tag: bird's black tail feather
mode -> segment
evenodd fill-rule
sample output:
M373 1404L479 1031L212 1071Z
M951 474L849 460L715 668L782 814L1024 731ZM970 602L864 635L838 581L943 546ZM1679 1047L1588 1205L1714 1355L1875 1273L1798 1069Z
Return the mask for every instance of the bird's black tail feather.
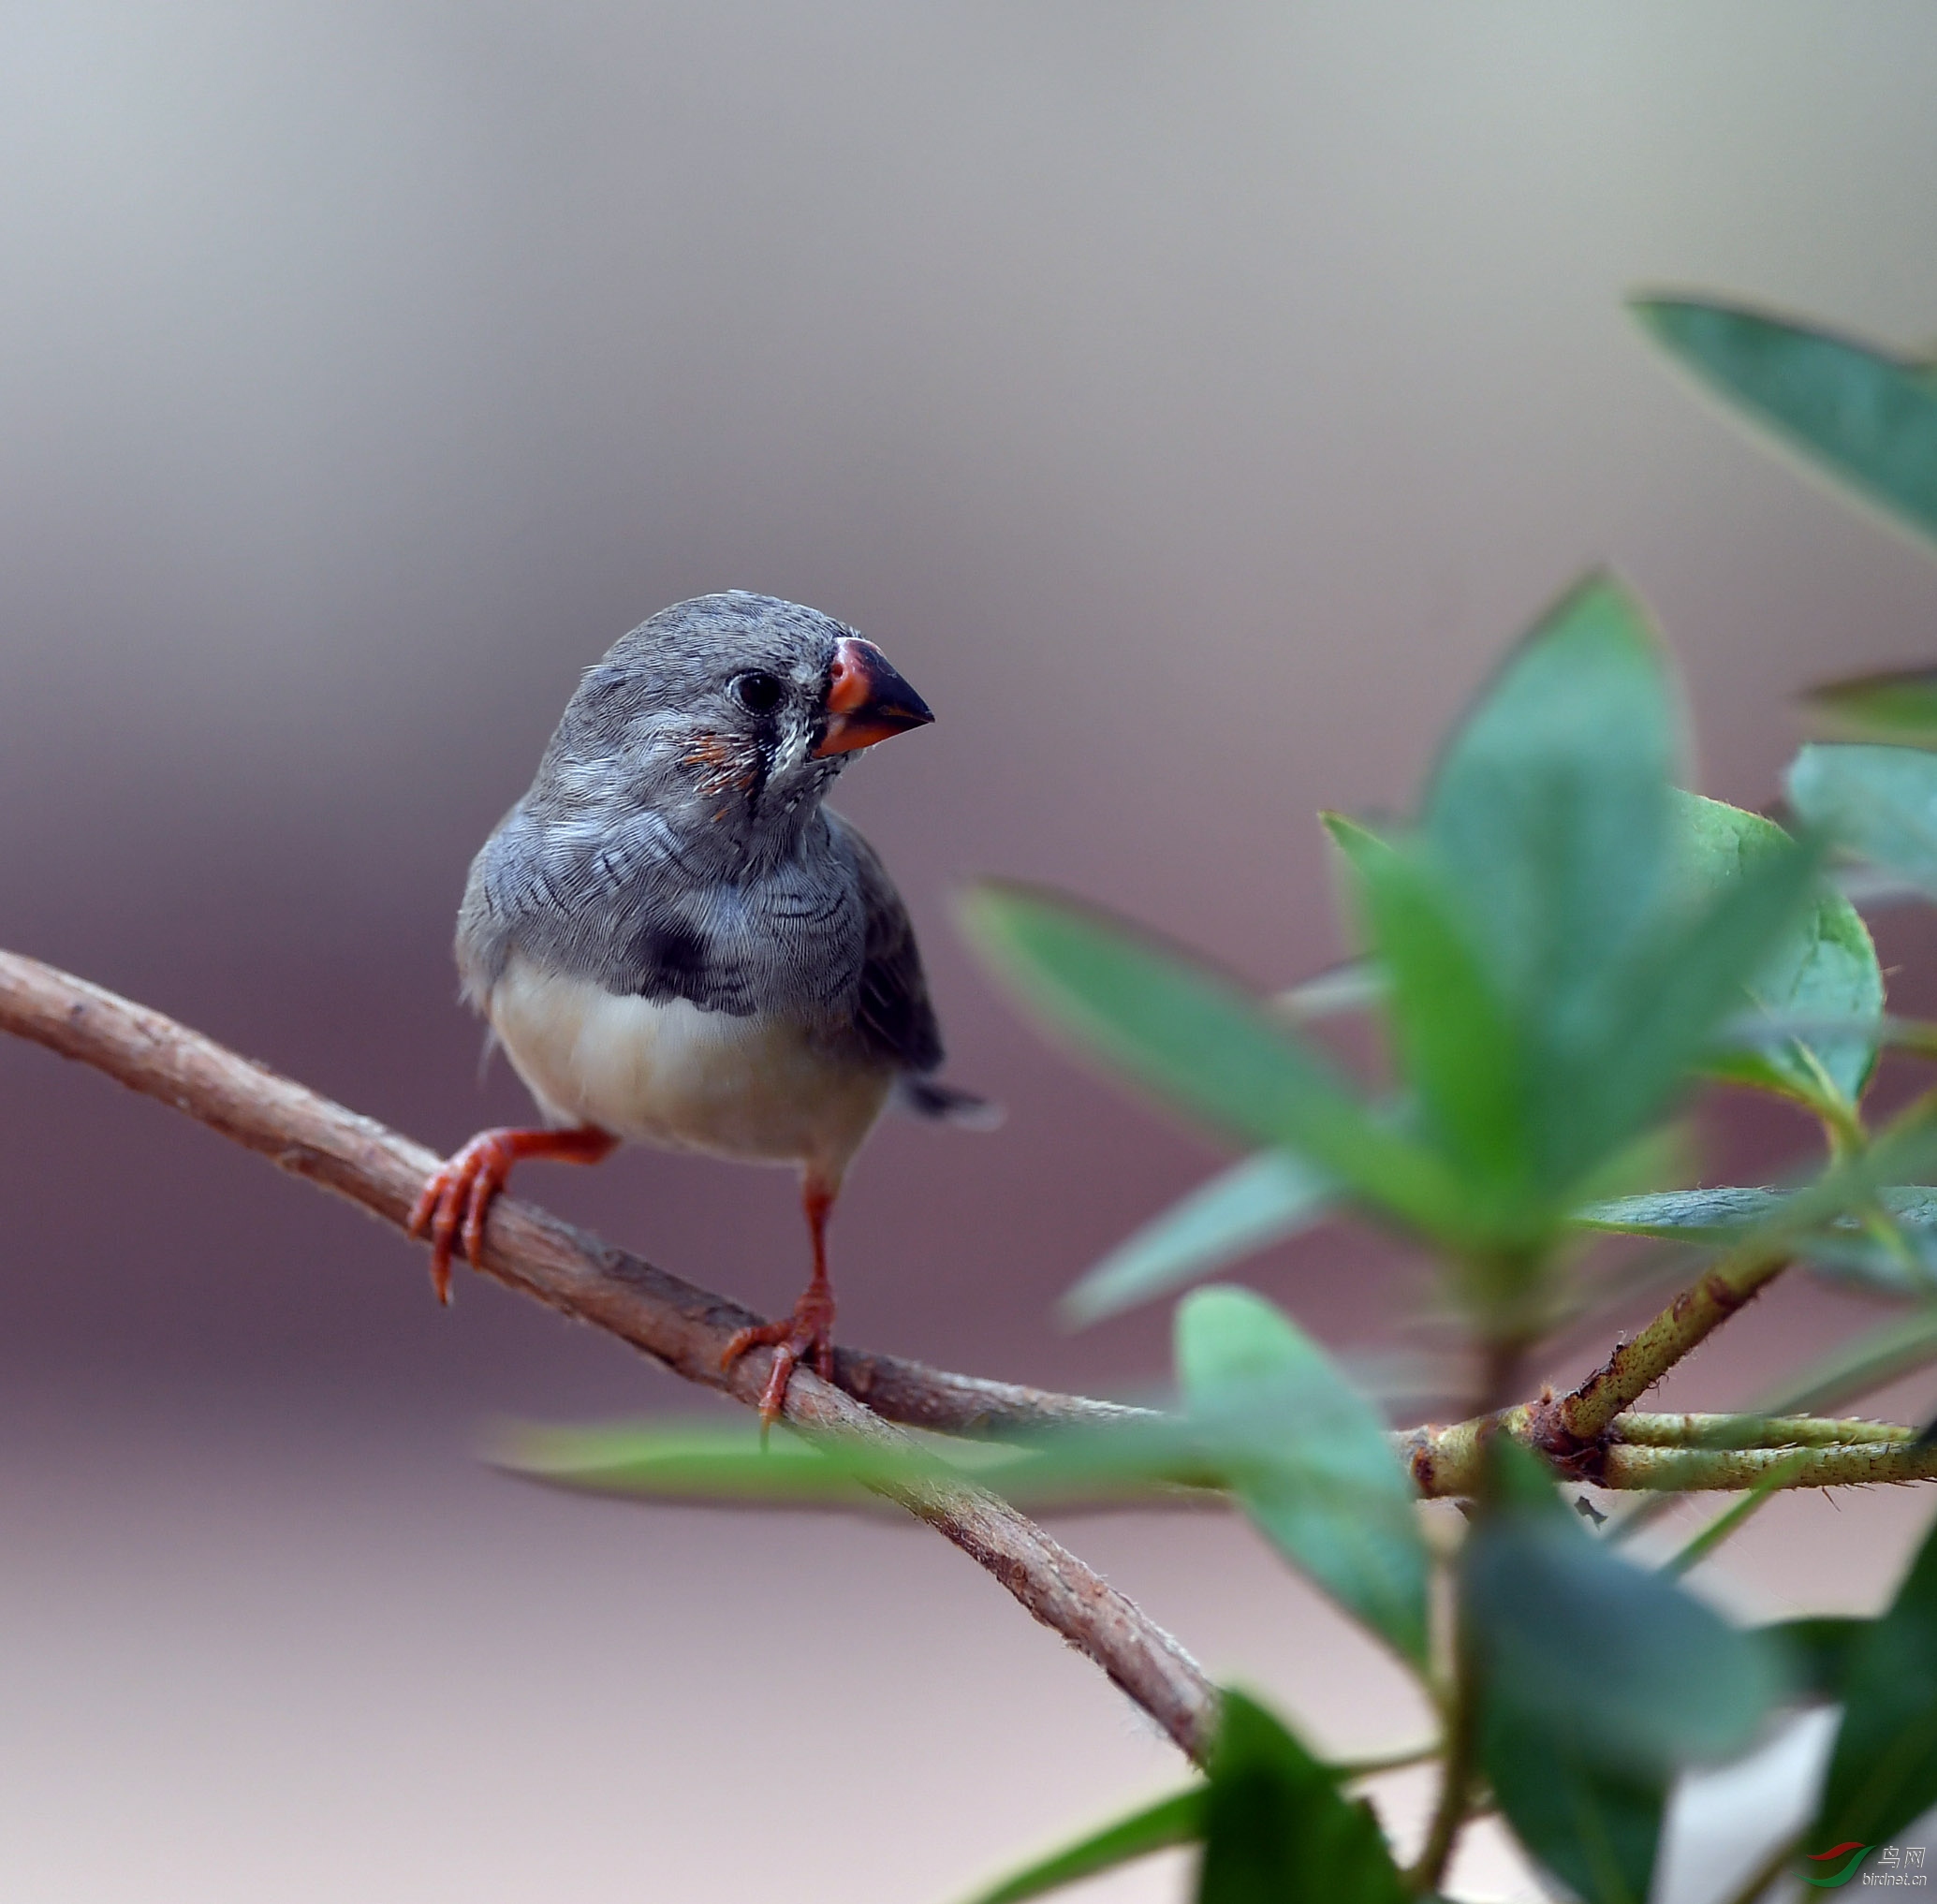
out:
M1002 1106L978 1095L926 1078L904 1074L898 1081L898 1096L903 1108L919 1118L975 1130L992 1130L1002 1122L1005 1115Z

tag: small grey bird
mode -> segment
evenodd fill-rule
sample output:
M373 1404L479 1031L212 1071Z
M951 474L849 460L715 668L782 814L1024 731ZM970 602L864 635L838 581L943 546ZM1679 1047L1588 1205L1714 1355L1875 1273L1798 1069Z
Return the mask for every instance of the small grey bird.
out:
M944 1053L908 913L873 848L822 798L855 751L932 720L931 710L874 646L823 613L738 590L675 604L624 636L581 680L543 756L534 782L476 857L459 915L455 950L466 998L485 1018L544 1115L544 1128L482 1131L449 1159L427 1184L411 1223L433 1238L433 1283L447 1302L454 1244L478 1264L489 1207L521 1157L596 1163L625 1140L798 1167L813 1248L813 1278L789 1318L739 1332L724 1361L762 1344L776 1350L760 1408L769 1422L780 1412L793 1367L811 1354L822 1377L831 1376L834 1303L827 1269L825 1225L849 1164L891 1096L920 1116L976 1124L991 1115L985 1101L933 1081Z

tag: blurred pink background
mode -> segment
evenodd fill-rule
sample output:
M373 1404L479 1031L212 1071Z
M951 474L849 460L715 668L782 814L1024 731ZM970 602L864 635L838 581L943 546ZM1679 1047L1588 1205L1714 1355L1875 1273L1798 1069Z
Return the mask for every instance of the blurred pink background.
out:
M805 599L876 638L940 715L844 779L838 801L881 845L917 915L961 1079L1008 1103L993 1137L885 1127L855 1173L834 1235L844 1337L991 1374L1124 1392L1162 1370L1162 1310L1068 1338L1049 1308L1095 1254L1206 1171L1213 1154L1044 1050L982 984L950 930L949 892L985 870L1057 881L1151 920L1268 983L1307 974L1343 949L1314 810L1408 804L1439 733L1513 634L1585 566L1611 560L1655 606L1687 668L1707 792L1760 805L1796 737L1789 696L1819 676L1930 653L1937 563L1751 444L1648 350L1621 307L1642 286L1726 289L1908 345L1937 331L1935 17L1919 6L1290 7L239 5L24 0L0 14L0 940L138 996L441 1148L522 1107L502 1066L482 1086L447 948L467 858L524 784L580 666L658 606L725 585ZM416 1252L180 1120L31 1048L0 1043L0 1894L32 1899L946 1898L1020 1854L1176 1777L1174 1757L1103 1682L930 1535L874 1524L635 1510L543 1496L476 1465L479 1424L709 1405L623 1350L465 1278L439 1313ZM1327 1749L1374 1750L1419 1727L1401 1682L1237 1526L1193 1518L1081 1522L1070 1536L1220 1671L1263 1686ZM803 1245L785 1179L638 1152L590 1173L531 1168L521 1188L685 1275L768 1308L795 1293ZM1927 1510L1904 1494L1784 1504L1711 1572L1758 1609L1876 1602ZM1378 1244L1328 1231L1249 1272L1343 1348L1389 1345L1415 1271ZM1857 1303L1783 1286L1677 1383L1684 1405L1742 1399L1770 1365L1869 1320ZM1715 1170L1766 1170L1805 1134L1768 1117L1724 1128ZM1928 1004L1937 942L1893 915L1883 943ZM1481 1895L1528 1895L1507 1858L1477 1845L1466 1875ZM1174 1865L1083 1895L1178 1897Z

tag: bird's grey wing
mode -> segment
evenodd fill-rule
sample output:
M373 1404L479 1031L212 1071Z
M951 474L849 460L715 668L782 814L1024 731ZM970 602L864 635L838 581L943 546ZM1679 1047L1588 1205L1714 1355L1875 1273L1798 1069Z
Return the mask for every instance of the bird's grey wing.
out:
M704 1009L745 1017L767 1004L772 948L749 924L740 894L682 866L654 814L635 814L617 824L574 826L535 814L521 801L477 857L461 915L457 951L469 996L481 1003L514 951L565 974L591 979L617 995L638 995L656 1003L683 998Z
M864 920L863 952L854 1018L855 1033L869 1055L908 1072L922 1075L939 1068L944 1056L939 1026L930 999L911 917L876 852L849 823L824 808L839 847L854 870L862 904Z

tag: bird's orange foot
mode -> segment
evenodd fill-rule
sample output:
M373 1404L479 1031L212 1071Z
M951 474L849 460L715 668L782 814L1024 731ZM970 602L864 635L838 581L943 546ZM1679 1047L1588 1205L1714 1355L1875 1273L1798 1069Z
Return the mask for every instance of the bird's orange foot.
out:
M509 1131L489 1130L476 1135L440 1166L428 1181L411 1215L409 1228L412 1235L429 1234L433 1246L431 1277L439 1302L450 1301L450 1271L454 1247L461 1238L466 1256L474 1267L480 1267L484 1226L492 1201L504 1188L517 1156Z
M732 1337L720 1355L723 1369L755 1347L772 1345L775 1351L770 1374L758 1403L763 1431L780 1416L794 1367L810 1358L822 1380L832 1382L834 1370L832 1332L835 1311L832 1291L823 1282L810 1285L787 1318L742 1328Z
M433 1246L431 1278L440 1303L450 1301L450 1267L455 1245L461 1238L466 1257L474 1268L481 1268L485 1225L492 1201L504 1190L513 1164L521 1158L537 1157L589 1164L600 1161L615 1148L618 1140L604 1130L587 1126L558 1130L492 1129L479 1133L433 1172L412 1212L408 1226L411 1235L429 1234Z

